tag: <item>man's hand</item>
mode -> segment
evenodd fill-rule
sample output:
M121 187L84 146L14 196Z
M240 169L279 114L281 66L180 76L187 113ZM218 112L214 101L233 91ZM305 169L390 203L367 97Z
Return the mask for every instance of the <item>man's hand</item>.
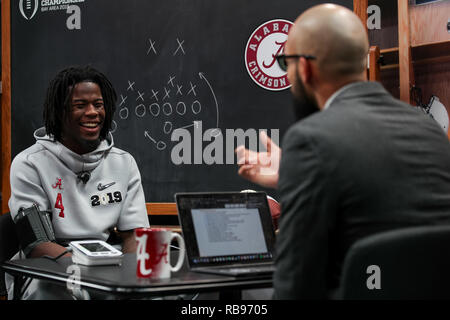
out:
M237 163L239 167L238 174L248 180L263 187L276 188L278 183L279 173L278 173L281 157L281 150L267 135L265 131L260 132L260 139L263 145L266 146L267 152L257 152L249 150L242 146L237 147L235 151L237 155Z

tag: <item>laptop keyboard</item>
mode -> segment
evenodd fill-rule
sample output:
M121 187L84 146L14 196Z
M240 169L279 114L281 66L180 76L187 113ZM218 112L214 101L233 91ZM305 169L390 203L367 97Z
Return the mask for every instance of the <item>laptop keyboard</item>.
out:
M231 273L238 274L250 274L254 273L257 274L266 273L270 273L274 272L275 269L273 265L266 265L268 266L264 266L244 267L239 267L223 269L221 270L227 271Z

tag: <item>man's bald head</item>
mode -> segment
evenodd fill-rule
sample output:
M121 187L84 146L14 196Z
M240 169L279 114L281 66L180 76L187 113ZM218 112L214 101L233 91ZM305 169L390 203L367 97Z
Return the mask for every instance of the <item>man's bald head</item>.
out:
M290 32L286 46L292 54L306 54L315 56L318 68L320 72L325 79L333 79L346 78L355 75L359 75L366 70L366 61L369 45L366 31L358 16L348 9L344 7L332 4L323 4L311 8L304 12L296 21Z

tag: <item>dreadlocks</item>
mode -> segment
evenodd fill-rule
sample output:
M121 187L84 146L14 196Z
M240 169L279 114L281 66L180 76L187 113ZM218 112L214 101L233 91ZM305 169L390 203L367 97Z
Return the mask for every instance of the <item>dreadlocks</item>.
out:
M92 82L97 84L100 88L104 102L105 116L103 127L100 133L100 138L105 139L111 127L112 121L116 107L117 95L110 81L106 78L104 74L89 66L70 67L59 72L55 78L50 83L45 99L43 116L47 134L53 135L55 140L61 141L62 128L64 121L70 112L71 108L71 99L74 86L79 83L84 82Z

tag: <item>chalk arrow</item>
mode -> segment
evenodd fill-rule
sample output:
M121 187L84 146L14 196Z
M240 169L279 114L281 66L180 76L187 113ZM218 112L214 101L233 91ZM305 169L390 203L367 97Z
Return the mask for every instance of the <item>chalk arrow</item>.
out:
M157 143L155 139L152 138L148 132L149 131L145 131L144 134L144 136L152 141L152 142L156 144Z
M199 125L199 123L203 122L201 121L193 121L193 123L189 125L187 125L176 129L184 129L195 126L196 129L198 129Z
M212 87L210 83L206 78L204 74L205 73L199 72L199 75L200 79L204 80L208 86L213 96L215 102L216 108L216 112L217 116L216 121L216 128L220 127L219 126L219 111L218 102L216 96Z

